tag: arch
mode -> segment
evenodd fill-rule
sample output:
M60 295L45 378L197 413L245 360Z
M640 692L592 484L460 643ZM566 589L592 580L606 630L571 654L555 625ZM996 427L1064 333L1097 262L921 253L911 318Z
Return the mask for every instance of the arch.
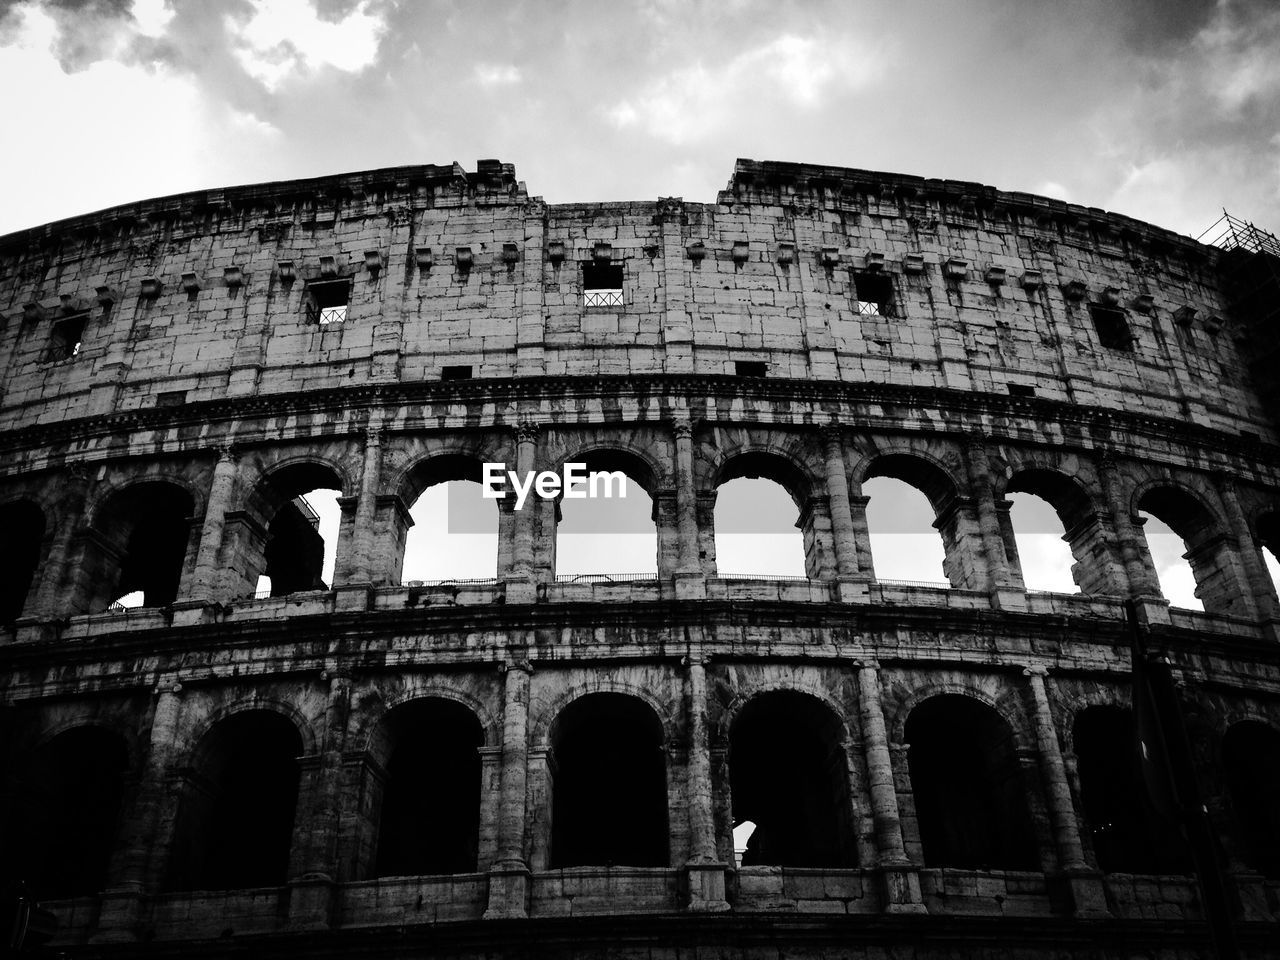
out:
M303 750L303 738L297 726L277 709L235 709L211 724L194 751L194 763L186 777L179 808L166 887L171 890L228 889L282 885L288 878L289 859L300 776L298 760Z
M431 488L462 482L479 485L483 483L483 461L471 453L450 450L432 452L416 459L401 475L397 486L407 513L397 510L381 510L375 537L394 543L396 579L437 579L429 575L423 576L423 564L428 562L429 552L441 544L432 537L441 535L427 521L439 521L438 509L443 509L442 502L423 499ZM455 548L461 545L467 564L480 563L479 568L448 575L486 577L499 575L502 564L503 526L500 501L494 500L488 507L495 525L491 543L487 532L461 533L464 537L485 537L482 543L468 539L451 541ZM479 491L468 491L462 509L483 510L483 504L476 501ZM451 495L447 488L443 496Z
M560 468L566 463L583 463L588 476L595 472L621 473L640 490L649 507L635 503L636 495L628 491L628 501L614 503L611 499L567 500L561 493L554 511L556 544L553 553L556 574L626 573L658 574L663 565L659 538L657 493L660 475L656 466L647 456L605 441L597 441L583 446L563 459ZM611 483L606 492L614 490Z
M677 735L675 716L671 707L655 696L649 688L610 676L594 676L589 680L574 684L550 699L535 697L531 700L529 712L529 743L541 748L550 746L554 725L558 717L574 702L590 695L608 693L628 697L642 701L660 721L664 743Z
M1222 765L1241 858L1249 866L1271 880L1280 879L1280 730L1268 723L1257 719L1239 721L1228 727L1221 744Z
M831 576L834 569L834 547L825 498L815 498L814 493L822 488L818 479L808 471L799 459L769 450L741 448L726 454L714 469L712 490L716 493L712 520L717 564L725 568L723 574L804 575L813 579ZM733 496L720 491L728 483L745 480L757 483L749 492L750 506L745 503L746 490L735 490ZM768 485L780 486L797 510L793 524L785 509L786 500ZM726 521L726 512L737 518L731 527ZM799 529L799 537L791 531L791 525Z
M735 825L750 821L756 825L746 845L742 866L764 865L790 867L851 867L856 865L856 841L846 749L847 731L842 717L827 702L797 690L773 689L754 694L737 709L728 728L732 817Z
M327 538L320 530L321 517L305 498L318 490L332 490L345 493L348 481L342 468L328 459L312 455L300 455L269 465L255 485L250 500L266 535L261 547L249 561L255 585L260 576L270 579L270 596L282 596L301 591L328 589L323 575L328 557L336 555L337 531L332 531Z
M81 562L77 565L73 595L77 607L91 612L103 610L120 597L140 591L144 607L168 606L177 598L180 582L188 560L195 499L187 486L164 479L145 478L116 487L98 501L90 515L89 534L82 542Z
M378 740L380 728L390 713L402 706L419 700L434 699L446 700L456 703L474 715L480 725L482 736L481 746L501 746L501 722L483 701L463 690L417 677L406 677L406 686L395 694L384 698L376 707L359 720L358 730L353 739L363 744L363 749L380 762L385 762L385 755L381 752Z
M551 780L551 868L591 865L667 866L669 861L666 767L662 719L641 698L615 693L591 693L575 699L556 715L550 726L548 764Z
M588 471L619 471L635 482L651 497L655 496L664 479L664 468L654 457L650 450L621 438L589 440L565 453L557 466L572 462L585 462Z
M941 538L942 554L941 568L944 577L951 587L959 589L981 589L985 583L984 571L980 566L975 546L980 542L975 519L950 471L935 458L914 451L902 452L890 450L878 453L860 464L857 474L862 485L884 478L906 485L924 497L933 513L931 525ZM867 501L867 524L871 532L873 556L876 551L875 541L879 540L882 560L875 565L882 576L887 567L883 560L891 548L901 553L902 546L882 539L888 531L881 529L881 505L873 494ZM913 543L910 549L913 556L920 556L924 543ZM919 579L917 574L907 579Z
M20 774L12 781L5 823L23 828L0 830L0 862L5 876L26 879L35 898L54 899L94 894L107 887L109 864L117 840L131 765L129 745L120 733L96 724L80 723L45 735L31 750Z
M859 484L878 477L886 477L902 481L922 492L930 502L936 516L942 516L951 508L961 488L948 468L939 460L922 452L886 450L869 457L859 464L854 474Z
M47 525L45 513L37 503L29 499L16 499L0 504L0 530L4 530L4 548L0 553L0 625L12 624L23 615L33 585L44 554Z
M1090 595L1120 595L1124 592L1117 562L1101 513L1080 480L1053 469L1039 466L1026 466L1016 471L1008 480L1004 489L1004 495L1025 494L1040 498L1052 508L1062 526L1061 538L1068 545L1073 563L1071 567L1072 579L1081 592ZM1018 530L1010 512L1001 515L1009 518L1010 528L1005 532L1006 554L1012 558L1021 556L1015 535L1042 534L1055 531L1040 531Z
M772 450L751 446L745 446L726 451L714 468L710 487L714 490L731 480L742 478L752 479L761 478L771 480L781 485L790 495L798 510L803 511L816 490L821 489L822 484L817 474L808 469L801 459Z
M1185 873L1188 864L1185 850L1176 830L1165 824L1142 800L1146 793L1139 764L1138 743L1132 711L1121 706L1093 704L1076 713L1071 728L1072 748L1076 757L1083 811L1098 866L1105 872L1160 873Z
M1185 558L1189 564L1196 584L1195 595L1202 603L1206 612L1244 615L1246 611L1241 578L1236 568L1238 559L1231 548L1221 517L1207 504L1202 496L1184 485L1168 480L1162 479L1144 482L1135 489L1131 501L1135 510L1148 513L1169 527L1183 542L1186 548Z
M366 802L377 811L378 835L372 873L373 877L474 872L477 868L480 815L481 767L479 751L484 739L483 725L477 715L456 699L427 696L403 701L385 713L372 735L371 757L385 770L385 781L375 776Z
M1027 788L1015 752L1014 731L997 710L972 696L944 693L925 698L910 711L904 726L904 739L909 746L908 763L914 803L926 865L975 869L1037 869L1039 857L1027 799Z

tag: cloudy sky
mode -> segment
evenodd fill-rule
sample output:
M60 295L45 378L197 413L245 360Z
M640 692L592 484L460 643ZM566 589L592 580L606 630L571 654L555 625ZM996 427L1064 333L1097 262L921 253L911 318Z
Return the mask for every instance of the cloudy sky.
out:
M190 190L398 165L496 158L513 163L531 191L553 203L679 197L709 203L729 178L735 157L810 162L984 182L1122 212L1194 236L1214 222L1223 208L1274 232L1280 231L1280 4L1272 0L977 0L791 3L774 0L519 3L359 0L0 0L0 111L8 137L0 158L0 234L137 199ZM571 535L565 527L562 568L598 569L605 552L614 569L651 569L652 541ZM877 548L881 576L940 581L933 532L884 519L899 538L900 568L883 538ZM780 572L800 573L795 532L785 547L745 541L741 562L727 538L719 550L723 569L780 558ZM1060 540L1041 532L1046 549L1023 549L1024 565L1045 564L1037 584L1071 590ZM759 513L763 492L740 493L744 511ZM456 574L458 553L449 551L441 575ZM1171 571L1181 563L1174 541L1163 564Z
M1280 5L1271 0L1014 0L786 3L775 0L517 3L381 0L0 0L0 68L7 147L1 155L0 233L140 198L200 188L407 164L500 159L514 163L533 194L558 202L681 197L709 203L730 176L734 157L811 162L971 180L1116 210L1195 236L1224 208L1273 231L1280 230Z

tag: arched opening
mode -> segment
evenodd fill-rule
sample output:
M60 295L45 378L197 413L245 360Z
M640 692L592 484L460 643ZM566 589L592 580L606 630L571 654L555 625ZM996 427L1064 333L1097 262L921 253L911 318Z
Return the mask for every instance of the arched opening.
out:
M964 519L957 507L957 494L953 483L941 469L921 458L904 454L889 454L877 458L866 472L862 485L863 495L867 497L866 513L877 580L917 582L960 588L977 588L980 581L970 556L962 550L965 533Z
M1025 587L1062 593L1120 594L1122 582L1101 517L1081 485L1070 477L1046 469L1027 469L1014 474L1007 486L1009 532L1005 536L1007 554L1020 562Z
M1174 606L1203 610L1210 613L1243 614L1242 600L1233 557L1215 519L1205 506L1185 491L1171 487L1158 487L1145 492L1138 504L1149 554L1162 593Z
M302 739L292 721L270 710L249 710L218 721L202 740L182 793L168 884L169 890L228 889L283 885L288 878L288 866L299 781L298 759L302 752Z
M1165 823L1143 800L1146 794L1138 757L1138 743L1132 711L1114 706L1094 706L1083 710L1074 721L1073 734L1082 805L1098 866L1105 872L1160 873L1183 873L1188 865L1184 848L1177 829Z
M590 865L668 866L667 774L661 723L651 708L638 698L618 693L593 693L571 702L552 724L548 762L552 781L551 867L555 868Z
M1280 594L1280 515L1268 512L1257 521L1255 538L1261 554L1264 566L1270 578L1273 590Z
M498 573L499 527L498 500L484 498L482 484L483 473L481 461L461 455L446 455L433 458L419 465L408 478L411 526L397 534L403 541L401 579L403 583L449 580L494 578Z
M42 546L46 526L43 512L36 504L24 500L0 505L0 530L4 530L4 548L0 553L0 625L11 625L22 616L33 581L41 560Z
M652 471L642 459L624 451L596 450L577 455L572 462L582 463L588 475L597 474L596 480L584 486L593 494L583 498L560 497L560 518L556 530L555 569L558 576L637 574L650 576L658 573L658 540L656 526L656 506L652 498L655 482Z
M1280 879L1280 732L1259 721L1242 721L1231 726L1224 737L1222 751L1225 780L1237 831L1239 854L1247 865L1272 880Z
M341 481L332 469L315 463L301 463L287 466L272 473L260 487L267 520L267 536L263 550L263 568L257 579L256 594L260 596L283 596L297 592L328 589L333 582L341 513L337 502L341 494Z
M736 575L821 577L828 566L834 569L834 557L826 556L831 541L829 517L807 508L811 500L810 483L801 470L789 460L774 454L754 452L735 456L724 464L716 478L714 520L716 569L722 578Z
M758 695L745 705L731 727L729 762L733 820L736 828L749 821L755 827L745 839L742 866L766 865L790 867L851 867L856 865L856 840L851 818L851 802L843 725L827 706L809 695L791 691L774 691Z
M133 594L132 604L149 607L167 606L176 600L187 556L193 505L192 496L179 486L165 481L146 481L129 486L110 495L97 511L78 572L80 596L85 598L85 607L92 612L101 611L123 598Z
M922 702L911 711L905 729L912 792L926 865L978 869L1035 869L1039 865L1037 846L1011 728L994 709L969 696L941 693Z
M392 710L381 727L376 755L385 755L386 784L382 787L374 877L475 872L477 866L481 777L479 748L484 741L480 722L468 707L449 699L429 698L408 702Z
M94 894L106 887L110 861L119 828L129 764L128 749L122 737L98 727L86 726L65 731L35 750L21 778L11 785L12 799L5 830L0 831L0 857L6 877L25 880L36 899L56 899Z

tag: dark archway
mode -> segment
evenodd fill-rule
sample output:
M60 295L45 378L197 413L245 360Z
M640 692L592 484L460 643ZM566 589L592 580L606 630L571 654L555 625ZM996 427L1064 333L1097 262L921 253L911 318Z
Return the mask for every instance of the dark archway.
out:
M851 867L856 865L856 841L851 819L850 794L843 725L827 706L810 695L792 691L772 691L758 695L745 705L731 727L729 763L734 824L750 821L756 825L746 845L742 866L767 865L799 867Z
M131 485L110 495L96 513L92 532L85 545L84 561L78 572L81 593L90 612L100 611L124 597L140 593L140 606L153 607L169 605L176 599L187 557L191 519L194 507L192 496L184 489L168 481L147 481Z
M556 717L551 729L552 821L551 866L555 868L585 865L667 866L669 861L666 768L661 722L650 707L637 697L615 693L591 693L572 702Z
M955 694L940 694L923 701L912 710L905 727L912 790L926 865L982 869L1037 869L1040 863L1022 775L1015 752L1012 728L994 709L971 697Z
M1074 722L1073 735L1083 810L1099 867L1105 872L1160 873L1185 873L1189 866L1183 843L1175 827L1164 823L1142 800L1146 793L1139 764L1138 744L1132 711L1114 706L1094 706L1081 711Z
M386 755L385 766L387 777L382 793L374 876L445 874L472 872L477 869L481 773L479 748L483 743L483 729L472 711L456 701L428 697L398 706L384 720L376 753Z
M94 725L66 730L35 750L20 776L11 786L12 801L0 842L0 860L7 878L26 880L34 898L55 899L94 894L107 886L109 862L116 842L125 793L129 764L127 745L122 737Z
M296 726L283 715L267 710L249 710L221 720L203 737L183 790L167 887L172 890L231 889L280 885L286 882L299 782L298 760L303 744Z
M28 595L40 564L46 525L43 511L32 501L21 500L0 506L0 529L3 533L3 548L0 552L0 625L10 625L22 616Z
M1236 824L1241 860L1271 880L1280 879L1280 732L1260 721L1243 721L1230 726L1223 740L1222 757L1227 789Z

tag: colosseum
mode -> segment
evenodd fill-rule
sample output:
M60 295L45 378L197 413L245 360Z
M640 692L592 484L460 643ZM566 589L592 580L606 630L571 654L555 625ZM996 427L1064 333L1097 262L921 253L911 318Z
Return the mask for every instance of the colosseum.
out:
M0 856L6 927L27 923L25 950L70 958L185 957L721 958L1189 958L1280 955L1280 608L1263 553L1280 547L1280 246L1247 228L1209 246L1117 214L976 184L808 165L740 160L714 204L680 200L552 205L528 193L510 164L413 166L146 200L0 237L0 625ZM560 497L493 500L497 546L488 578L408 580L404 564L414 505L431 486L478 480L487 462L525 474L573 463L623 474L653 507L654 573L568 577L556 568ZM803 544L803 576L747 575L717 566L717 490L745 477L781 485ZM890 480L919 492L944 553L945 584L877 578L866 486ZM1048 503L1070 548L1074 593L1027 589L1009 504L1022 494ZM1202 611L1165 599L1144 523L1151 516L1180 536ZM336 491L333 574L306 493Z

